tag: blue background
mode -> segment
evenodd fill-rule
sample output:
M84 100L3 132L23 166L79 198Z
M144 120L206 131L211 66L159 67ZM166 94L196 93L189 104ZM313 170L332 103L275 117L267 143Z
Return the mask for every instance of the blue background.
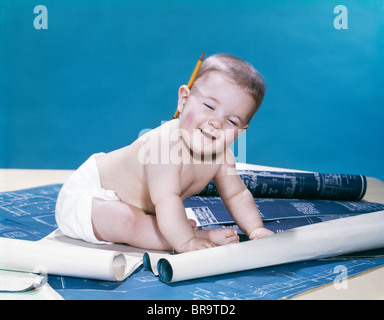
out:
M135 140L142 129L153 128L170 119L175 111L178 87L187 82L202 51L208 54L226 52L242 57L254 65L263 74L267 87L266 98L246 134L247 162L266 165L324 172L357 173L384 179L383 157L384 81L384 1L324 1L253 1L249 0L227 1L202 1L35 0L1 0L0 129L0 168L76 169L92 152L107 152L124 146ZM32 10L40 3L48 8L48 30L36 30L32 24L36 16ZM348 8L348 30L335 30L333 22L337 15L332 10L341 3Z

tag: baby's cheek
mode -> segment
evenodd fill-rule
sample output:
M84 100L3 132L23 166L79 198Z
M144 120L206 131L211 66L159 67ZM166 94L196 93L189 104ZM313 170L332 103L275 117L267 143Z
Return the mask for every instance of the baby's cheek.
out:
M181 127L186 129L191 128L191 127L195 121L196 120L196 116L192 113L185 113L182 118L180 122Z
M190 112L186 114L186 120L189 124L194 122L196 118L196 115L194 113Z

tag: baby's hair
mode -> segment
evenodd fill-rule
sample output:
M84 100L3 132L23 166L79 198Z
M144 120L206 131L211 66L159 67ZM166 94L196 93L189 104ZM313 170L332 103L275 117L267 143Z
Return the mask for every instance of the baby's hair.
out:
M255 102L255 109L251 117L254 115L259 108L263 100L265 92L265 86L263 78L257 70L248 62L238 57L228 54L216 54L209 57L203 62L195 80L196 81L208 72L215 71L219 72L228 77L228 79L234 81L239 86L247 91L247 93L251 95Z

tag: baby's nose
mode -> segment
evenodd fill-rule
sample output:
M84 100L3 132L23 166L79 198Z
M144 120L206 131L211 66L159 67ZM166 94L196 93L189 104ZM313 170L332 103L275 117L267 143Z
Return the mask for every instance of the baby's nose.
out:
M211 126L215 129L221 129L222 127L222 121L219 119L215 118L210 120L208 121L210 122L208 122L210 126Z

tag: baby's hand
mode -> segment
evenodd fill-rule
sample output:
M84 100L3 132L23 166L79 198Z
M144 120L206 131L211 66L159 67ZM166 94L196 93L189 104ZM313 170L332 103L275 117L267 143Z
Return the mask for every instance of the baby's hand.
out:
M274 234L275 233L265 228L257 228L250 232L249 237L250 241L251 240L257 239L270 236Z
M182 246L180 250L178 250L179 253L192 251L210 248L217 246L215 244L205 239L201 238L195 237Z

